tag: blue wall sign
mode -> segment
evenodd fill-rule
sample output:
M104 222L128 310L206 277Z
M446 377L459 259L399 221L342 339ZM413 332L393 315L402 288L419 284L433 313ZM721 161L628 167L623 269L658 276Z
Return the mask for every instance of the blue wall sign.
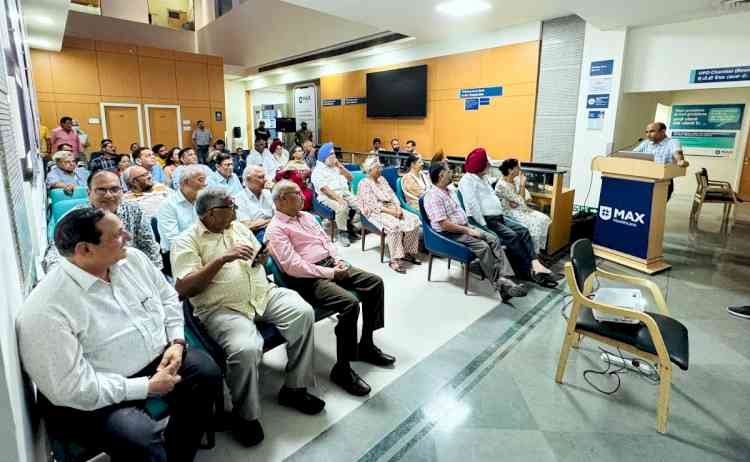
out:
M588 111L588 119L603 119L604 117L605 111Z
M368 98L364 97L346 97L344 101L345 106L346 105L365 104L366 104Z
M670 129L693 130L740 130L745 107L745 104L709 104L707 105L677 105L673 106L671 118Z
M465 110L468 111L474 111L478 110L479 106L479 99L475 98L471 99L466 99L465 102Z
M341 106L343 100L339 99L324 99L320 102L322 106Z
M604 109L608 108L609 104L610 94L599 94L595 95L587 95L587 109Z
M731 67L693 70L690 73L690 83L706 83L725 82L746 81L750 80L750 66L740 66L736 67Z
M594 243L618 251L643 259L647 259L653 189L654 183L643 182L616 178L603 177L597 218L594 235Z
M479 104L482 105L489 105L490 103L490 98L488 97L481 97L483 98L479 98Z
M610 59L611 60L593 61L591 63L590 76L599 76L612 75L613 73L614 60Z
M494 86L496 87L474 88L460 89L459 92L458 97L463 99L466 98L494 97L503 96L503 88L500 86Z

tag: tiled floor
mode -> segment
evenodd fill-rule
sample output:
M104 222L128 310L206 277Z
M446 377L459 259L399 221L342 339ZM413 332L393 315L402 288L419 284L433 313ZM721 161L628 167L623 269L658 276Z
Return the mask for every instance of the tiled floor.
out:
M447 270L444 260L436 262L432 282L426 282L426 264L402 277L379 263L373 236L364 255L356 245L342 252L350 262L382 275L386 281L386 328L376 335L376 342L386 351L399 356L395 369L354 366L374 388L370 398L356 399L338 390L327 378L334 354L333 320L316 324L316 372L320 383L315 391L328 402L325 413L314 417L303 416L275 405L274 398L282 379L285 352L280 348L266 355L263 380L265 442L250 450L235 443L230 434L219 434L216 450L200 452L199 461L291 460L296 461L514 461L722 461L749 461L750 453L750 322L727 316L726 304L750 303L750 205L739 210L730 234L720 233L718 209L705 208L697 230L687 227L688 198L674 197L669 207L665 251L673 269L653 278L664 291L672 314L690 329L690 371L674 370L669 433L661 436L655 430L657 388L638 376L623 374L621 390L609 397L596 391L583 380L582 370L603 367L596 342L586 341L571 354L563 386L555 384L553 378L565 327L560 312L565 300L561 291L536 289L525 298L514 300L513 307L499 304L485 283L473 279L471 296L464 296L459 265ZM629 272L605 261L601 266L614 271ZM613 387L613 382L598 381L600 388Z

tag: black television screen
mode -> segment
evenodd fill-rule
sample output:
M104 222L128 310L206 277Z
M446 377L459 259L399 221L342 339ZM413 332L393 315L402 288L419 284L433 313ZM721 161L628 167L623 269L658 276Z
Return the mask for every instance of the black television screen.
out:
M296 132L296 118L280 118L280 117L276 119L276 130L283 132Z
M367 74L367 117L425 117L427 102L427 65Z

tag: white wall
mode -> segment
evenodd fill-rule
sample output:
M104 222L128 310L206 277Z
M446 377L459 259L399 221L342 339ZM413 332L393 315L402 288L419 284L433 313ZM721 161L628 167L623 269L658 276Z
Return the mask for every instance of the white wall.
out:
M288 104L288 92L286 89L270 90L267 89L263 90L255 90L251 92L251 101L253 106L283 104Z
M690 70L716 67L745 66L750 65L750 35L748 29L750 22L750 12L716 17L707 19L657 26L635 28L629 31L623 86L625 92L666 91L696 88L719 88L745 86L750 86L750 81L729 83L697 84L689 83Z
M648 93L626 93L622 94L618 110L613 144L616 150L623 149L628 146L636 143L639 138L645 138L645 128L647 124L655 121L656 108L658 104L671 105L672 93L668 92L650 92ZM668 119L667 120L657 120L668 124Z
M142 23L148 23L148 0L129 0L125 1L119 0L101 0L100 4L102 16L104 16Z
M575 205L597 206L601 184L601 174L592 171L591 162L594 157L607 154L613 147L616 117L620 100L624 53L627 35L627 31L602 31L587 23L585 35L578 109L573 155L570 176L570 187L575 189L575 197L574 201ZM609 106L606 112L602 130L588 130L588 111L586 107L587 102L590 67L592 61L606 60L614 59L614 66Z
M228 147L233 151L239 146L247 148L249 139L247 131L248 113L246 106L245 89L245 85L241 82L225 80L224 84L225 92L225 107L227 134L228 138L225 141ZM235 140L231 138L232 130L236 126L240 127L242 132L242 137Z

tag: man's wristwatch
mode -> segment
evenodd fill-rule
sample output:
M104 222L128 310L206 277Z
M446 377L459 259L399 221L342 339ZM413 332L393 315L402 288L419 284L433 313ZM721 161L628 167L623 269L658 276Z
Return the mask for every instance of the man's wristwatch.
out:
M176 344L181 345L183 348L183 358L186 353L187 353L188 347L188 345L185 339L175 339L169 343L169 347L170 347Z

